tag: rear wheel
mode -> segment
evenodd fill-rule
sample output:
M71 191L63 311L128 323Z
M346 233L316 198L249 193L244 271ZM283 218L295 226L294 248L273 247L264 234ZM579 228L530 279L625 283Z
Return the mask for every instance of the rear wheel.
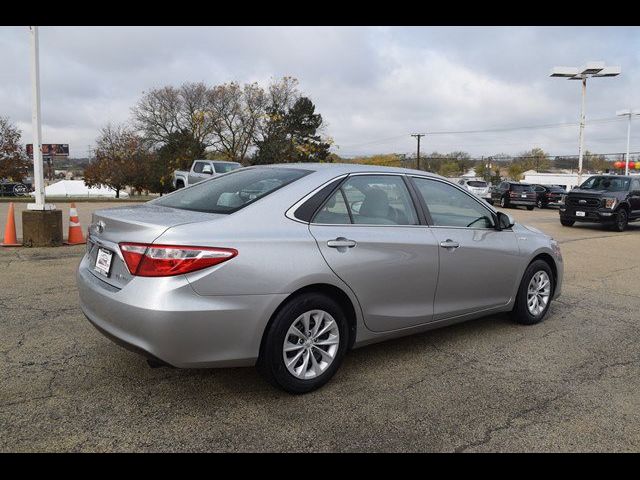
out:
M575 222L572 220L565 219L561 218L560 221L563 226L565 226L569 227L573 226Z
M623 232L626 228L628 224L628 216L627 212L625 208L621 208L618 212L617 216L616 221L614 224L614 229L619 232Z
M512 317L514 321L521 324L530 325L541 322L546 314L550 305L554 286L553 274L548 263L542 260L536 260L529 265L524 274L518 291L514 308L512 312Z
M322 386L333 376L341 364L347 349L349 332L346 317L338 303L328 296L317 293L307 293L294 298L290 301L278 312L266 334L257 367L270 383L283 390L295 394L306 393Z
M537 207L540 209L544 209L545 207L544 202L543 204L542 200L538 200L537 203Z
M534 208L534 206L527 206L527 210L532 211Z
M500 201L500 205L502 208L506 208L509 207L509 203L506 197L504 196L502 196Z

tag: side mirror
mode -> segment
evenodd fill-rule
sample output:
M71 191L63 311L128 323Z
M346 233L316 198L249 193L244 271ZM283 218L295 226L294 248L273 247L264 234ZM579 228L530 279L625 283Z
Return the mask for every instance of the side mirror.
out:
M213 174L213 170L211 166L211 165L206 164L208 165L204 165L203 168L202 172L203 174L207 174L211 175Z
M499 211L498 213L497 211L497 224L498 230L508 229L514 226L515 222L511 215L503 213L504 212Z

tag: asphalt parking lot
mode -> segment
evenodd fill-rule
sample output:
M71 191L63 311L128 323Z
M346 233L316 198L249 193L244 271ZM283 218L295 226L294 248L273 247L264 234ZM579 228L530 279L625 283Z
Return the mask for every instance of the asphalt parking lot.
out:
M506 316L494 316L352 351L332 381L321 390L302 396L290 396L267 385L254 369L189 370L149 369L144 359L113 344L88 324L79 308L74 273L85 246L50 249L0 249L0 379L0 451L360 451L640 451L640 224L633 224L622 234L593 225L560 226L557 210L508 210L516 219L545 231L560 241L565 261L565 280L562 297L554 303L544 323L528 327L512 324Z

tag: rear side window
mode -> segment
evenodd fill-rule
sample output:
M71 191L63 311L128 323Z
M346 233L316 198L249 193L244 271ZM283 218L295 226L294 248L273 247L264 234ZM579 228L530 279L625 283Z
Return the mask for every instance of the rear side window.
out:
M216 173L227 173L233 170L237 169L241 167L241 165L236 163L231 163L213 162L213 165Z
M471 187L482 188L483 188L487 186L487 183L483 181L470 181L466 183Z
M297 180L311 172L307 170L288 168L251 168L236 171L198 183L190 187L179 190L170 195L152 201L153 204L174 208L210 213L229 214L234 212Z
M356 175L349 178L328 200L316 215L314 219L314 223L335 224L347 224L351 223L365 225L415 225L419 223L415 209L408 190L401 176L387 175Z

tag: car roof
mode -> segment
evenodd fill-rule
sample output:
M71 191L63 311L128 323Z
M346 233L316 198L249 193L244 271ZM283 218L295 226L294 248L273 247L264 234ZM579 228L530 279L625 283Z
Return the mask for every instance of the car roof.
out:
M280 164L258 165L252 166L255 168L296 168L315 171L317 172L328 171L339 174L352 173L387 173L410 174L428 176L436 178L446 178L439 175L421 170L410 169L401 167L393 167L373 165L342 163L278 163Z

